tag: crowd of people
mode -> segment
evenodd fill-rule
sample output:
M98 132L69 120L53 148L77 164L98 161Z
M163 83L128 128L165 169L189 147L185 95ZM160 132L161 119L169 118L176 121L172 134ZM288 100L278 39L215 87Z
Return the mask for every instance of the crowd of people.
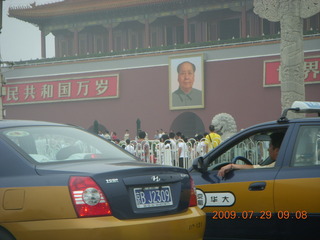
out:
M106 131L105 133L99 132L99 135L119 145L132 154L146 162L155 163L165 165L177 166L186 168L190 166L192 160L197 157L203 155L221 143L221 136L215 132L214 126L210 124L208 133L198 134L191 138L187 138L180 132L176 132L171 131L168 133L161 129L157 131L151 140L145 131L140 130L135 138L131 140L129 130L126 130L122 140L118 137L116 132L110 132Z

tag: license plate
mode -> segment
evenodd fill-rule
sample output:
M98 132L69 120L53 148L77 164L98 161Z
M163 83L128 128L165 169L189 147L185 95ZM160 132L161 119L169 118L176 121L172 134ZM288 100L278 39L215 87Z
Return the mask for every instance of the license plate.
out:
M170 186L162 186L160 187L154 187L138 188L134 188L134 195L137 208L148 208L155 207L168 206L173 205L172 197L171 192Z

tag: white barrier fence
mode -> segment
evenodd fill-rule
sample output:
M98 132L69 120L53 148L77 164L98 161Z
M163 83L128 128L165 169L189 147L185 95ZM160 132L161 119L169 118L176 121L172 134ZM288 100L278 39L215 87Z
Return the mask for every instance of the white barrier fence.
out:
M179 166L179 157L178 142L184 140L179 140L174 144L170 144L170 141L168 139L164 144L158 140L148 140L149 148L148 146L149 152L144 148L140 142L135 141L131 141L131 145L133 146L134 150L134 154L146 162L164 165ZM198 156L205 154L205 146L202 140L199 142L194 139L189 139L189 141L184 144L183 149L186 153L184 157L180 160L180 167L189 168L192 164L192 160ZM125 148L126 144L125 141L121 141L120 144L121 147Z
M138 141L131 141L131 145L135 148L133 154L139 157L144 161L157 164L175 166L179 166L184 168L188 168L192 165L192 161L199 156L203 156L206 152L207 147L205 143L205 139L198 141L194 139L189 139L189 141L185 143L184 147L186 152L185 157L181 158L179 163L179 157L178 142L183 140L178 140L176 144L170 145L168 139L164 144L158 140L150 140L146 141L149 145L149 151L145 151L145 150ZM247 158L251 160L253 164L257 164L261 159L268 156L267 148L261 149L262 142L258 141L248 141L246 142L242 142L232 148L228 151L221 155L215 163L226 162L230 162L233 157L238 156L242 156ZM119 145L125 148L126 144L124 141L121 141Z

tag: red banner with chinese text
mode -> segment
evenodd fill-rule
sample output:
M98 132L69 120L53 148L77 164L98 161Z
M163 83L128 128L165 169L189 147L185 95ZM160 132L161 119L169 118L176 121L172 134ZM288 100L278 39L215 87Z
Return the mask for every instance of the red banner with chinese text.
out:
M11 83L10 82L5 85L6 91L6 96L3 97L3 104L6 105L21 104L42 103L66 101L93 100L111 98L116 98L119 96L118 75L112 75L110 76L99 76L82 78L61 80L39 81L17 82L15 81Z
M319 83L320 81L320 56L315 56L317 57L311 57L305 58L304 67L304 77L305 83ZM280 85L279 74L280 61L279 60L275 60L273 61L265 61L264 64L264 86L276 86Z

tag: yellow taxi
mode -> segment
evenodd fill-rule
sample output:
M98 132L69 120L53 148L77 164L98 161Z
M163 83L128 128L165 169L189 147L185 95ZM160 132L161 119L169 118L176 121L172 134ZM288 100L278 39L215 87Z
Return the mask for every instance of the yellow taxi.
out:
M207 219L205 239L243 238L266 239L314 239L319 237L320 205L320 102L304 102L296 101L291 108L285 110L278 121L263 123L241 131L227 140L207 154L194 160L190 173L194 180L197 188L198 206L206 212ZM297 119L288 119L287 114L288 110L298 113L317 113L319 116L310 116Z

